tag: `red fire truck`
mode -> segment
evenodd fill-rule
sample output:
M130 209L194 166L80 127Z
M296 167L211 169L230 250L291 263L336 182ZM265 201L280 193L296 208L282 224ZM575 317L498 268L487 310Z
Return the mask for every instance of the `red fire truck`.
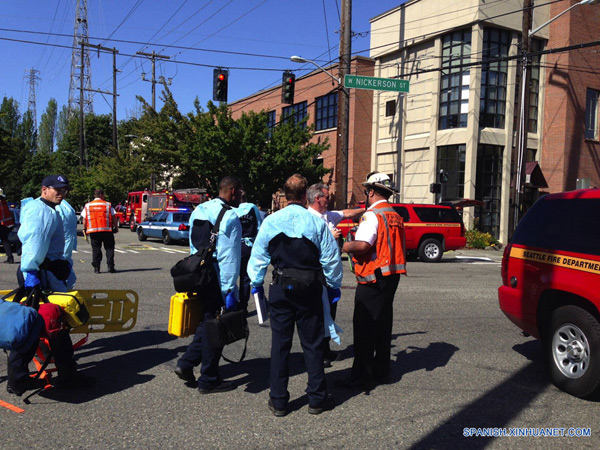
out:
M192 189L183 189L159 191L149 191L149 190L129 192L125 207L121 213L117 212L120 222L124 223L128 223L131 231L135 232L138 224L153 215L167 208L192 208L208 199L206 189ZM122 222L119 215L124 215Z

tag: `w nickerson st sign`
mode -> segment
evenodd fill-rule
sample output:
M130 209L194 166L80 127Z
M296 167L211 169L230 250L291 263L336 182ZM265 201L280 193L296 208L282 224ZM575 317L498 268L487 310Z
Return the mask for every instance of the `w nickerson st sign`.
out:
M402 92L409 93L409 81L407 80L371 77L352 75L345 75L344 80L344 87L351 88L372 90L391 91Z

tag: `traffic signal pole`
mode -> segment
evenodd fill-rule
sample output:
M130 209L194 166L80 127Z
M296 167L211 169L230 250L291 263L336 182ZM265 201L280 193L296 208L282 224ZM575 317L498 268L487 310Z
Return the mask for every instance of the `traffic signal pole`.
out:
M336 151L336 170L335 179L336 183L335 196L336 209L346 209L348 200L348 158L349 136L349 110L350 106L349 95L349 90L344 87L343 83L345 75L350 73L351 51L351 0L342 0L340 43L339 74L340 84L338 100L338 131Z

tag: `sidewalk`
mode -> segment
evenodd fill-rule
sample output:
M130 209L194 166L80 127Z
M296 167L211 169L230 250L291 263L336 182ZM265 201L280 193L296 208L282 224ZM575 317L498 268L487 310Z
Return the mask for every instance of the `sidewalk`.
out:
M463 257L480 258L488 258L496 262L501 262L503 256L504 248L500 249L488 248L490 249L465 249L460 250L445 252L443 258L449 258L461 256Z

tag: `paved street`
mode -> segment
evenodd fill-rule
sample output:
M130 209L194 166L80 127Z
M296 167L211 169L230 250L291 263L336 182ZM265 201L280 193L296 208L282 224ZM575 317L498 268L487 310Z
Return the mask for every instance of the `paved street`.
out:
M342 338L342 359L325 371L338 404L334 410L315 417L307 414L306 378L301 350L297 338L293 348L290 384L290 413L285 418L274 418L267 409L270 329L259 326L254 315L250 317L251 332L246 360L239 364L222 363L222 375L235 381L239 387L232 392L202 396L173 375L174 364L191 338L178 339L166 334L170 297L174 293L168 269L188 252L185 245L166 246L156 239L138 243L136 235L123 228L117 236L116 274L94 274L91 265L91 247L80 237L78 253L73 256L80 289L134 289L140 296L137 324L129 333L95 333L77 353L81 369L97 378L97 385L90 391L68 392L53 390L32 398L29 405L6 393L6 358L0 357L0 399L25 409L21 415L0 406L0 443L4 449L47 448L150 448L234 447L457 448L597 448L600 425L596 403L572 398L548 384L540 358L538 341L524 337L499 311L496 290L500 283L500 251L460 251L446 254L439 264L425 264L417 261L408 263L409 276L402 278L395 300L392 358L392 383L365 393L341 390L332 383L348 374L352 359L352 310L355 283L347 263L337 321L345 331ZM558 437L463 437L464 427L524 427L591 428L591 437L574 438ZM0 264L0 289L14 288L14 266ZM243 346L237 343L224 350L229 358L240 356Z

